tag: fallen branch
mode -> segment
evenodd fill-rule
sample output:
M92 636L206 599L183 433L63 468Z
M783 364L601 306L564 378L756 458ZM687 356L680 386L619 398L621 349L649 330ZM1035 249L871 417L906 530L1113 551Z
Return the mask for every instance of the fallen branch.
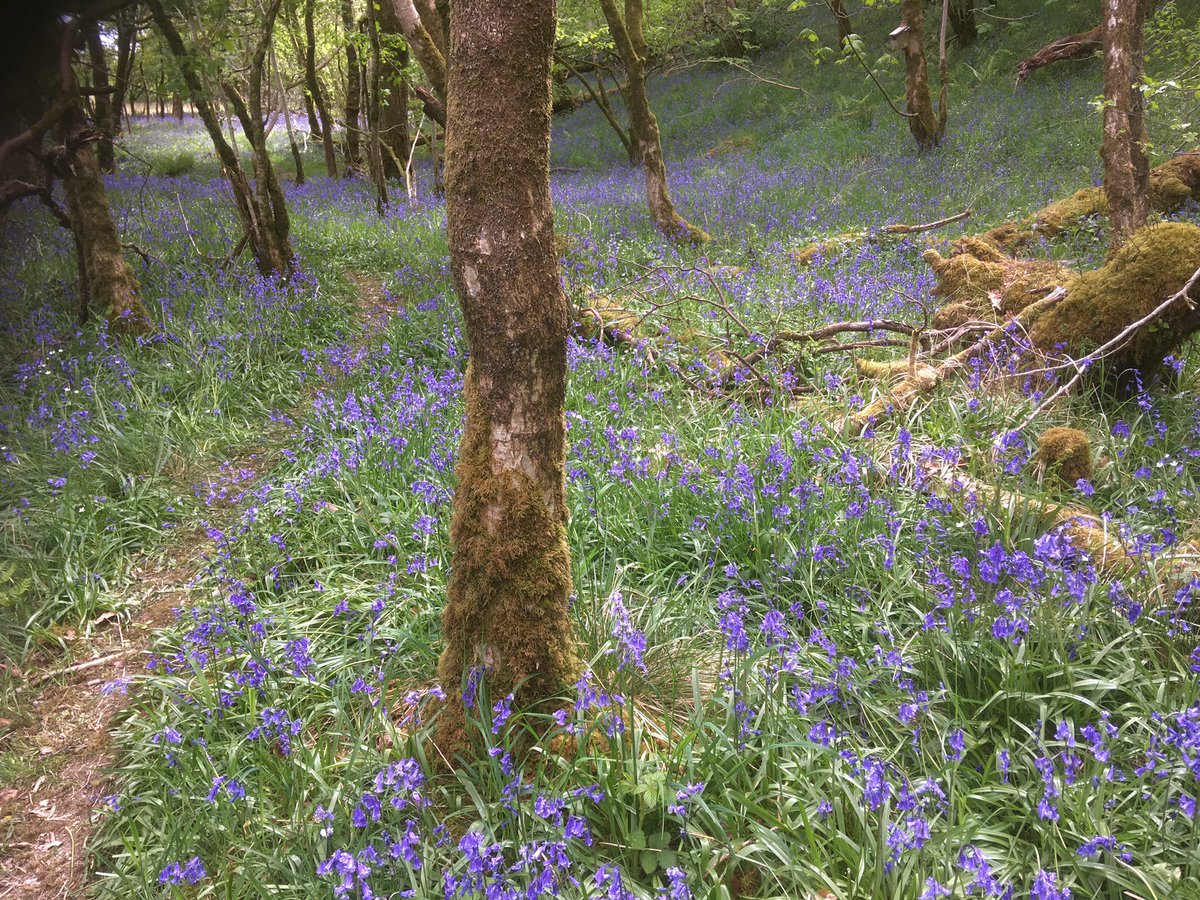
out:
M1066 288L1059 287L1042 299L1028 306L1021 315L1009 322L994 327L975 343L937 365L917 368L884 395L879 397L850 417L849 426L852 433L858 434L874 421L890 413L907 410L920 397L933 391L948 378L966 370L970 362L989 348L993 343L1010 334L1014 328L1027 330L1037 317L1060 302L1067 294Z
M31 683L36 686L55 678L105 665L139 652L139 649L127 649L100 657L73 664L61 669L45 672L33 679Z
M1102 46L1102 26L1098 25L1088 31L1070 35L1059 39L1044 47L1018 65L1016 83L1021 84L1033 71L1064 60L1089 56L1100 50Z
M957 214L931 222L915 225L896 224L885 226L880 230L886 234L909 234L926 232L969 218L973 211L969 208Z

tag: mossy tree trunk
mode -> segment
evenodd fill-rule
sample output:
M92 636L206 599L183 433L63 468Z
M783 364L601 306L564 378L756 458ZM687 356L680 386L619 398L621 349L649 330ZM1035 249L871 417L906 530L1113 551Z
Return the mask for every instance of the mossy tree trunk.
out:
M80 319L86 319L88 306L105 310L110 330L119 335L147 334L154 329L140 298L140 284L126 258L108 200L97 149L83 111L83 100L69 54L63 52L59 68L59 84L66 107L58 128L64 149L56 167L63 182L72 229L79 258L80 280ZM72 37L68 34L64 45L69 46ZM74 22L67 26L71 31L76 27Z
M409 150L408 117L408 86L403 74L408 62L408 50L397 41L389 41L388 53L381 53L379 85L387 91L387 95L379 97L379 133L383 171L387 178L402 178ZM386 35L404 36L393 5L385 3L379 6L377 21L381 39Z
M648 51L642 26L643 9L641 0L625 0L623 13L617 8L616 0L600 0L608 27L627 76L627 84L623 94L629 118L631 135L638 158L645 172L648 203L652 217L660 231L673 240L690 243L702 243L710 238L703 230L687 222L676 211L669 191L658 123L650 107L646 87L646 62Z
M360 98L361 92L360 65L356 40L357 31L353 14L353 0L341 0L340 7L347 68L344 116L346 134L344 142L345 168L347 175L357 169L361 169L360 118Z
M446 56L434 35L439 29L439 23L426 22L413 0L384 0L380 5L380 16L385 14L396 17L386 22L395 22L406 39L410 49L432 87L437 99L445 107L447 100L447 88L448 74Z
M459 687L469 670L483 672L493 701L513 692L517 709L541 709L569 685L577 669L568 609L571 577L566 537L564 402L569 311L559 279L549 184L550 62L555 33L554 5L540 0L456 0L452 5L446 196L452 276L463 312L470 359L465 385L466 421L460 448L451 537L453 553L439 674L448 696L440 721L439 746L445 751L469 746L465 707Z
M290 239L290 222L284 197L266 150L262 113L261 95L265 62L281 0L269 0L246 75L247 98L243 98L230 82L224 84L225 93L236 112L252 148L255 182L252 186L237 153L223 132L220 117L196 65L161 0L144 0L186 83L192 104L201 119L217 153L224 174L231 187L239 219L260 272L265 275L291 275L294 260Z
M375 6L369 4L366 24L370 45L370 64L367 90L369 138L368 145L370 172L376 195L376 211L382 217L388 202L386 177L383 160L384 152L380 134L382 55L378 12Z
M306 0L304 11L305 45L305 78L307 89L311 95L318 119L328 177L333 178L337 176L336 154L330 117L318 75L316 64L316 45L314 19L315 0Z
M1140 84L1143 71L1143 29L1147 0L1102 0L1102 35L1104 62L1104 96L1102 157L1104 164L1104 186L1111 222L1111 252L1115 253L1135 231L1146 223L1149 209L1149 167L1145 147L1147 137Z
M904 54L906 74L906 110L910 132L922 153L935 148L944 137L946 112L944 99L940 113L935 113L930 90L926 56L923 13L923 0L901 0L902 23L892 34L892 44ZM942 36L943 47L942 56L944 61L944 22ZM945 77L941 88L945 97Z

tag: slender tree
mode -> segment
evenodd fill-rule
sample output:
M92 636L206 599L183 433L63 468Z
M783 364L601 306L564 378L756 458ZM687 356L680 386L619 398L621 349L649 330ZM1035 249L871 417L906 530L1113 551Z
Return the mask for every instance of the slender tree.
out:
M358 56L357 35L353 7L353 0L340 0L340 9L346 60L346 88L344 110L344 120L345 134L343 149L345 157L345 170L347 174L361 168L360 122L361 66Z
M314 19L315 9L315 0L306 0L304 10L305 48L304 58L306 87L311 96L318 120L328 177L337 177L337 167L335 147L333 139L331 121L318 75L316 64L316 44Z
M975 12L975 0L951 0L949 7L949 22L959 48L965 48L975 43L978 38L978 27Z
M270 0L257 33L245 79L246 97L228 78L221 83L226 97L234 108L251 145L254 180L252 185L236 151L223 132L219 115L197 64L197 57L190 53L161 0L145 0L186 83L192 104L204 125L217 153L224 174L231 187L239 219L259 270L263 274L291 274L294 256L290 243L290 222L283 193L267 151L262 102L264 71L274 25L282 0Z
M1146 0L1103 0L1102 29L1104 64L1104 97L1102 155L1104 166L1104 186L1111 222L1111 252L1115 253L1137 229L1146 224L1149 208L1149 166L1145 149L1146 129L1140 84L1143 71L1143 34Z
M644 35L642 0L625 0L623 13L617 9L616 0L601 0L601 5L610 33L627 76L627 83L623 95L630 122L630 129L638 159L645 172L648 203L652 217L660 231L673 240L700 244L710 237L701 229L687 222L677 213L670 195L657 120L650 107L646 87L646 67L648 48Z
M559 278L549 186L550 62L555 33L554 4L543 0L456 0L452 3L446 192L451 271L463 313L470 358L465 386L466 421L460 447L451 538L453 553L439 674L449 696L440 721L439 747L460 749L467 742L463 696L458 689L464 678L483 677L494 700L512 693L518 709L540 709L572 681L577 668L568 610L571 577L566 537L564 404L569 311Z
M86 38L92 75L91 82L96 91L93 99L95 124L101 135L96 148L98 163L102 171L112 173L115 168L114 140L118 129L116 118L119 113L114 111L110 89L109 76L106 53L100 34L98 23L94 21L84 25L83 30Z

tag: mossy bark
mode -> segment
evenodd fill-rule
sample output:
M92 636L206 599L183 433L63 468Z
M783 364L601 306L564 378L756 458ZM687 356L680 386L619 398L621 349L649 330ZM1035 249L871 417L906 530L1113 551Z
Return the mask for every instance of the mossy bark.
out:
M1135 231L1145 225L1149 209L1149 167L1145 149L1147 138L1141 89L1143 66L1143 29L1147 0L1102 0L1102 33L1104 60L1104 96L1102 158L1104 162L1104 187L1111 224L1111 252L1115 253Z
M381 16L386 8L389 14L394 14L414 56L428 79L438 100L445 106L447 99L447 86L448 76L446 59L437 42L426 25L413 0L385 0L380 6Z
M925 46L923 10L923 0L902 0L902 31L894 32L894 43L904 54L906 74L906 108L910 132L921 151L931 150L939 144L944 134L944 124L934 110L930 91Z
M471 668L483 671L493 700L514 692L518 709L540 709L570 683L577 669L568 609L571 580L565 529L567 514L564 484L567 305L559 279L549 187L550 63L555 29L553 5L536 0L512 0L500 5L481 0L456 0L451 9L450 99L447 144L446 195L452 277L463 311L470 358L465 387L466 419L460 452L451 537L453 553L439 674L448 698L440 720L439 745L445 753L470 746L461 686Z
M408 113L409 95L407 81L404 77L404 70L408 64L408 51L404 47L394 48L387 57L381 59L380 84L387 92L387 97L380 97L378 126L382 167L386 178L403 178L409 150ZM384 3L379 6L377 22L381 36L386 34L403 35L395 10L390 4Z
M657 120L650 107L646 87L646 59L648 52L642 26L643 13L641 0L625 0L624 13L618 10L615 0L600 0L610 32L626 73L627 81L623 96L629 117L631 137L639 160L645 172L648 203L652 217L660 231L672 240L696 244L710 240L707 233L683 219L676 210L670 195Z

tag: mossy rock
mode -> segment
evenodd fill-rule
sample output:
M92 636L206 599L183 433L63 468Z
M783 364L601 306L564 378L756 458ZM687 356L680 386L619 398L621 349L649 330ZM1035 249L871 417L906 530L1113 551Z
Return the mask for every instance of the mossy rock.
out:
M1107 342L1180 290L1200 265L1200 228L1187 223L1162 223L1138 230L1105 266L1080 276L1070 287L1066 299L1040 317L1030 331L1034 345L1047 353L1061 349L1077 359ZM1108 368L1120 388L1128 385L1131 374L1138 371L1147 377L1157 373L1164 359L1200 327L1200 303L1194 309L1179 301L1150 326L1142 328L1123 348L1108 360ZM1200 287L1195 287L1190 296L1200 300Z
M1200 200L1200 150L1177 156L1150 171L1149 192L1151 206L1156 210L1163 212L1173 211L1190 199Z
M1012 252L1040 237L1053 237L1075 223L1092 216L1107 215L1107 199L1102 187L1090 187L1075 192L1071 197L1054 202L1018 223L1006 222L985 233L984 238L1001 249ZM1200 150L1177 155L1149 172L1149 203L1154 210L1165 213L1173 212L1190 199L1200 199Z
M1066 427L1051 427L1040 436L1036 463L1048 475L1066 487L1073 488L1079 480L1091 480L1094 474L1093 454L1090 439L1086 433L1078 429Z

